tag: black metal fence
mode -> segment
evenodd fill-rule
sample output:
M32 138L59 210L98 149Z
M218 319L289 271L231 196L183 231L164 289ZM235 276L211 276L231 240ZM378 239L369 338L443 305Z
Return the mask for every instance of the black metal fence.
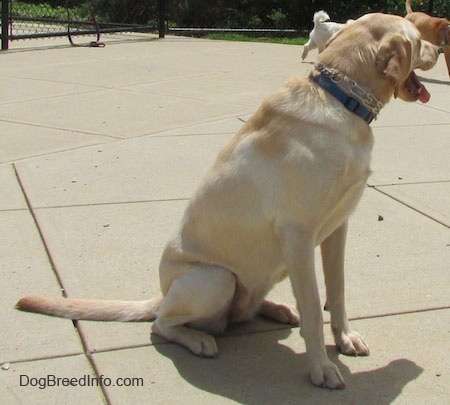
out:
M37 0L1 0L1 49L8 49L10 41L38 38L67 36L71 44L74 44L74 36L91 36L89 45L97 47L100 43L100 34L105 33L130 32L158 32L160 38L166 34L201 36L212 32L240 32L248 35L287 36L298 35L301 21L296 15L288 21L279 9L277 1L265 1L263 5L256 1L216 0ZM296 14L303 15L305 10L295 6ZM305 34L304 25L300 33Z
M165 33L200 36L216 31L227 32L238 32L263 36L304 36L312 27L312 17L315 11L325 9L334 21L343 22L350 18L356 18L368 12L385 12L393 14L405 15L405 0L357 0L341 1L311 0L1 0L1 37L2 49L7 49L10 41L21 39L60 36L67 36L72 43L76 35L94 35L95 39L87 44L94 46L99 44L100 33L132 32L158 32L160 37L164 37ZM415 10L445 16L450 10L450 0L423 0L422 5L414 4Z
M48 2L38 0L1 0L1 49L5 50L9 48L10 41L25 39L66 36L71 44L75 45L74 37L79 36L90 36L89 46L101 46L100 37L102 33L136 32L158 32L159 37L164 37L166 29L165 24L165 17L166 0L146 1L147 7L144 20L127 15L123 18L118 18L117 22L106 12L101 12L108 9L109 0L44 0ZM128 6L129 0L122 0L124 8Z

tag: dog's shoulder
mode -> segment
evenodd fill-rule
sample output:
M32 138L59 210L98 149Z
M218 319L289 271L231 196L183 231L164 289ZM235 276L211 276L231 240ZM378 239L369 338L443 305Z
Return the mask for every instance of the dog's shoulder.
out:
M262 118L270 123L280 119L287 120L303 120L311 116L310 113L320 105L320 96L315 86L309 78L299 77L295 76L287 80L282 87L266 98L254 118L257 123Z
M300 77L292 77L283 86L266 98L258 109L241 128L230 144L221 153L228 154L239 146L256 148L260 153L270 155L277 154L283 151L286 146L286 134L291 133L296 133L300 131L303 123L307 118L311 119L311 113L320 108L316 99L318 95L309 79Z
M349 112L336 100L308 78L298 77L292 77L283 86L266 98L256 112L244 124L238 132L232 139L220 152L216 160L214 170L226 171L228 166L233 168L250 165L267 165L271 161L281 161L287 156L307 157L318 154L328 153L332 148L335 152L346 149L348 145L365 144L363 149L371 150L371 130L360 118Z

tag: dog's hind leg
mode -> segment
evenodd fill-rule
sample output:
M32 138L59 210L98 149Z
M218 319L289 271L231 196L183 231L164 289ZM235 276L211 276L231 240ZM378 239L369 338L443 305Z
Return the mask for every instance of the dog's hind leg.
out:
M233 273L221 267L202 265L196 265L175 279L172 283L160 306L156 320L153 324L152 331L170 341L178 343L187 348L195 354L204 357L215 357L218 353L217 345L213 336L207 333L221 333L227 327L229 314L236 288L236 280Z
M327 296L327 300L325 305L326 309L330 311L331 319L331 327L334 335L336 346L344 355L369 355L369 349L362 338L357 332L351 332L345 308L344 285L344 256L347 227L347 221L328 237L321 245L321 249Z
M310 38L306 44L304 46L302 56L302 60L305 60L307 56L309 51L314 49L318 47L317 46L314 41Z

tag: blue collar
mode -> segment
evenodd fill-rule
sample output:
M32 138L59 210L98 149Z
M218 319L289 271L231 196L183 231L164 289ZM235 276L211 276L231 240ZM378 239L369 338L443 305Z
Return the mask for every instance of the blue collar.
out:
M316 74L311 73L310 78L316 82L321 87L342 103L344 107L358 116L366 122L370 124L377 114L383 105L370 94L368 91L366 97L369 96L371 103L375 103L374 108L368 108L363 102L362 98L357 95L356 93L349 89L346 92L341 84L346 79L350 82L352 87L356 87L361 90L362 88L352 81L345 77L336 80L336 76L338 73L321 65L315 66L320 73ZM352 91L353 95L347 94ZM330 77L330 71L332 74Z

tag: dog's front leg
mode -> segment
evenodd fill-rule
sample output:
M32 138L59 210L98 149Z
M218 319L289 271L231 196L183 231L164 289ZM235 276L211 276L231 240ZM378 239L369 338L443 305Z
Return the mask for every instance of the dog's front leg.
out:
M329 388L344 388L344 382L339 370L327 357L324 341L323 328L323 319L314 266L314 235L299 226L290 224L282 227L279 232L283 253L300 314L301 322L301 334L305 341L307 355L310 363L310 377L313 384L319 386Z
M321 245L322 258L325 280L327 296L327 301L326 308L330 310L331 318L331 327L334 335L336 346L343 354L356 356L369 354L369 349L359 334L350 330L349 324L345 308L344 258L347 227L347 221L334 231Z

